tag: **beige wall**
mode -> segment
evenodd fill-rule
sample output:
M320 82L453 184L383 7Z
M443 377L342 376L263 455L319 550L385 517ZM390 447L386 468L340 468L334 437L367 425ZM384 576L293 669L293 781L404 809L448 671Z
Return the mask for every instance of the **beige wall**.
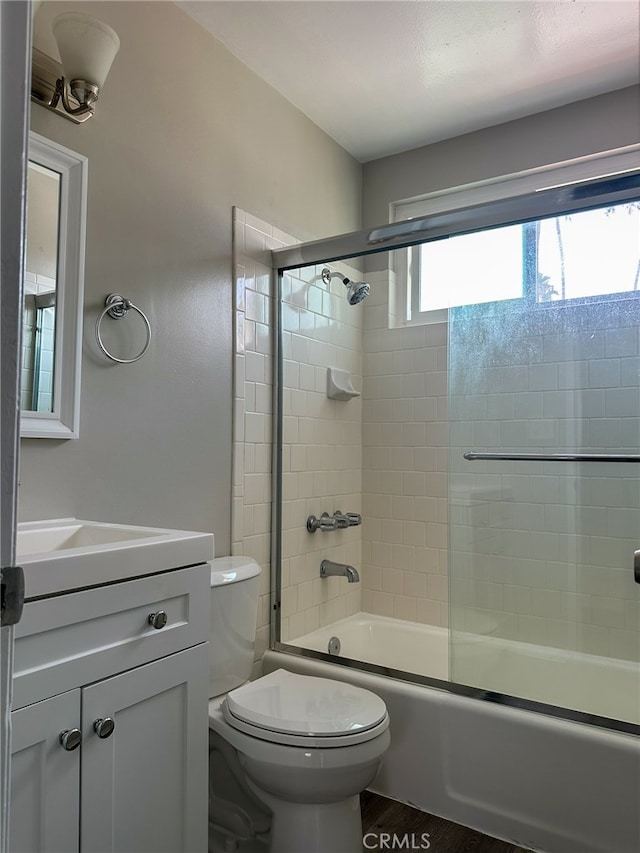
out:
M72 516L215 531L218 554L230 552L232 349L232 206L236 204L305 239L360 227L361 166L172 3L52 3L44 3L36 19L35 44L55 54L50 31L51 18L68 9L82 9L115 27L122 44L92 120L78 127L33 105L31 129L89 157L89 181L80 439L72 441L28 440L22 441L20 519ZM148 354L134 365L113 365L97 352L93 326L106 294L120 291L149 314L154 337Z
M42 275L55 279L57 272L57 233L59 198L59 176L51 172L46 173L31 166L28 170L28 194L26 258L25 265L26 271L35 275Z
M631 87L427 146L367 163L364 168L363 217L364 227L382 224L389 221L389 203L440 190L640 142L640 87Z

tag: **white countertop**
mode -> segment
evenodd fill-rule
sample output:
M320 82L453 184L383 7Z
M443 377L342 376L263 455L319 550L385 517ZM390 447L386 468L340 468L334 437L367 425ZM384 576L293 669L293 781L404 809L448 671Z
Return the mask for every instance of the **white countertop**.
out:
M205 562L214 558L214 535L210 533L109 523L66 518L18 523L17 548L17 563L23 567L25 575L25 599L31 599L114 582Z

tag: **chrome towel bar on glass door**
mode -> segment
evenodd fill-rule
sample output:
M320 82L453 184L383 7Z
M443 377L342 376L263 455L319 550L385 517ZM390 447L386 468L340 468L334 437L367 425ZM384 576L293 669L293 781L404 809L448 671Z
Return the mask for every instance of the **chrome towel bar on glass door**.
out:
M546 462L615 462L640 463L640 454L622 454L616 455L581 453L554 453L550 454L538 453L496 452L486 452L468 451L463 454L465 460L472 461L480 460L493 461L523 461Z

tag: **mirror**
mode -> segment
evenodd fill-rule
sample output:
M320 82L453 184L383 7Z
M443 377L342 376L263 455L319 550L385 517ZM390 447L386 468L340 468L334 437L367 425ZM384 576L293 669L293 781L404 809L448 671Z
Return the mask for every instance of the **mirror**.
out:
M26 256L25 265L21 397L21 410L26 411L53 412L53 360L55 349L56 278L57 273L59 197L60 193L60 174L30 159L27 174L27 196L28 200Z
M86 207L87 158L32 132L29 138L29 155L27 189L27 236L26 241L21 391L21 437L78 438Z

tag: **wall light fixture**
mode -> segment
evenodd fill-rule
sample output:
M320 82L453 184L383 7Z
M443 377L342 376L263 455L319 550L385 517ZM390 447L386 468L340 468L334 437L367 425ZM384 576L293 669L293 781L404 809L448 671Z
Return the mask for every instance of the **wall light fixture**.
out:
M61 58L61 64L38 49L33 48L32 65L31 100L76 123L82 123L94 115L94 106L120 46L119 36L111 27L83 13L67 12L56 17L53 22L53 32Z

